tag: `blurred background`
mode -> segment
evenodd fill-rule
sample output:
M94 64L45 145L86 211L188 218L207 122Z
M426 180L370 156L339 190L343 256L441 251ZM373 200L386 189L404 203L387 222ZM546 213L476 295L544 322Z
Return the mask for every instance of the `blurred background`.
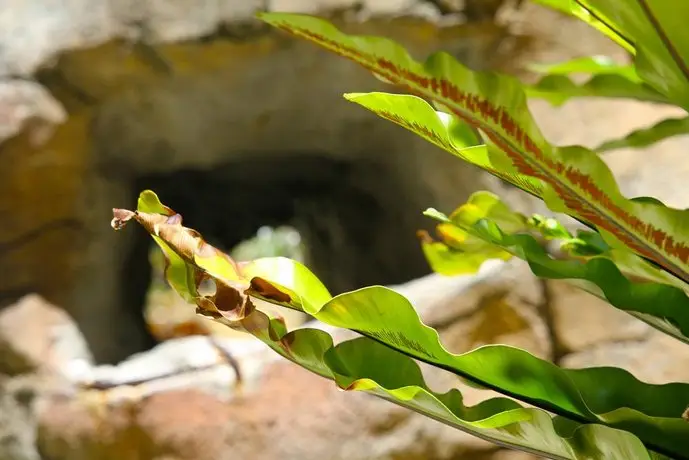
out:
M134 208L139 191L149 188L211 242L240 260L280 255L304 261L335 294L373 284L394 285L414 299L428 321L442 324L445 343L455 353L490 342L511 343L567 366L614 364L632 369L638 377L659 381L681 378L683 352L636 321L561 283L536 281L522 265L509 264L480 275L451 281L431 276L414 233L432 226L420 213L429 206L449 212L476 190L493 190L523 211L542 211L537 203L397 126L343 100L342 92L395 91L358 66L255 21L256 10L303 12L324 16L350 33L387 36L405 45L417 59L444 49L472 68L500 70L530 80L527 64L602 54L624 61L626 55L589 27L523 0L0 0L0 460L49 459L54 460L321 459L325 460L526 459L527 455L507 452L370 397L340 393L333 384L277 359L253 341L207 322L171 292L161 276L162 259L143 230L134 226L116 234L109 226L113 207ZM534 100L531 109L551 143L593 145L675 114L670 108L636 102L577 99L557 108ZM671 205L685 207L686 138L673 138L643 150L621 149L605 156L627 195L654 195ZM440 388L460 385L449 376L429 375ZM286 321L296 327L308 319L292 312ZM467 402L485 398L470 388Z

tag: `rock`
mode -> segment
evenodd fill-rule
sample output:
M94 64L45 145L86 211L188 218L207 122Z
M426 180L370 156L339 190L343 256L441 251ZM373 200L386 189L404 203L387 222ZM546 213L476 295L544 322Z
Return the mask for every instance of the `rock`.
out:
M63 107L45 88L34 82L20 80L0 81L0 142L17 134L27 128L31 133L29 137L34 145L41 145L51 135L54 125L64 122L67 116Z
M130 397L105 393L98 399L51 399L40 416L40 436L38 441L41 451L53 459L115 459L128 451L131 458L159 458L163 453L174 459L200 459L260 458L265 460L284 458L317 459L408 459L427 458L448 459L492 449L490 445L458 431L381 400L361 394L339 392L332 383L287 362L279 361L266 367L257 386L231 400L193 386L158 391L143 397L137 390L130 390Z
M449 311L456 309L455 302L469 308L460 316L455 316L448 325L446 319L437 319L428 323L439 328L446 348L454 353L462 353L482 345L494 343L502 343L522 348L541 358L549 358L552 352L548 327L540 315L543 302L541 286L526 264L519 260L515 260L500 267L493 273L474 285L463 296L452 298L448 303L453 306ZM442 309L443 315L447 315L448 311Z
M22 298L15 304L0 310L0 372L10 375L40 371L49 372L72 372L90 365L92 358L83 337L71 318L62 310L46 301L37 295L30 295Z
M327 11L345 11L351 9L355 9L363 3L353 0L327 0L316 2L305 0L270 0L269 7L271 11L282 12L290 12L310 14L320 15Z
M562 366L577 368L597 366L617 366L627 370L640 380L650 383L660 384L674 382L689 382L689 369L684 365L689 359L689 346L663 333L653 330L647 339L633 341L605 343L565 357L562 362Z
M615 308L606 302L564 281L548 281L551 292L553 323L555 334L563 350L570 351L579 351L591 346L605 342L618 342L642 339L648 335L651 329L647 324L622 311Z
M511 450L504 449L496 452L490 456L490 460L537 460L542 458L535 455L523 452Z
M120 38L157 42L186 40L214 34L219 26L227 22L244 22L253 18L255 12L262 9L265 2L260 0L245 0L238 2L231 0L205 0L201 1L179 0L161 2L153 0L138 1L124 0L107 0L94 5L81 0L68 0L56 5L49 0L10 0L10 4L5 4L0 17L0 40L4 45L0 59L0 78L10 75L17 76L31 76L40 68L52 62L61 51L96 47L109 40ZM25 24L31 24L30 28L24 27Z
M627 148L609 152L605 156L606 162L613 171L620 182L622 191L628 196L652 196L663 201L666 205L682 209L689 207L689 199L683 194L678 192L684 184L678 179L689 172L689 166L684 160L682 153L689 144L689 135L680 135L655 144L643 150ZM649 127L664 119L685 117L687 113L675 107L653 107L652 105L639 103L623 104L614 104L615 113L610 116L616 117L620 113L639 113L638 119L633 128L638 129ZM638 167L636 162L640 155L646 155L654 159L652 168Z
M0 376L0 459L7 460L38 460L42 458L38 452L36 442L37 429L34 413L35 388L28 382L22 379L10 379Z
M353 13L349 16L358 19L366 19L381 16L391 17L403 15L409 15L437 20L439 16L438 11L430 3L414 0L368 0L364 1L346 0L321 0L317 2L306 0L270 0L268 7L270 11L302 13L320 15L328 15L334 12L340 14Z
M135 403L104 404L90 411L78 402L53 402L41 418L40 450L51 458L89 459L96 458L105 460L121 458L122 452L130 452L130 458L158 458L163 455L176 459L224 459L239 458L362 459L425 458L422 454L440 459L453 457L467 451L461 442L467 440L462 434L383 401L374 400L364 395L339 393L331 383L284 361L270 367L262 379L260 388L229 404L203 391L191 389L162 392ZM108 429L103 431L102 422L108 420Z
M98 388L115 388L135 385L140 396L170 388L185 388L206 389L224 399L231 398L239 385L244 389L251 388L267 364L280 358L263 344L247 334L230 338L223 337L191 336L167 341L146 352L136 354L116 366L102 365L94 367L89 374L72 379L81 385ZM241 369L242 375L238 377L237 368ZM232 356L232 361L228 361L228 356ZM139 384L146 381L146 385Z

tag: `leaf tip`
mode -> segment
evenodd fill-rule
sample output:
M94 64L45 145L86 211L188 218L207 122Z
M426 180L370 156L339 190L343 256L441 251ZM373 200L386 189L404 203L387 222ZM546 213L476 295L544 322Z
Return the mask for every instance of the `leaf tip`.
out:
M125 227L130 220L136 216L136 212L124 209L113 208L113 218L111 221L111 226L115 231L120 230Z
M431 244L435 241L434 240L431 236L428 231L424 230L417 230L416 235L417 239L423 244Z
M343 94L343 98L347 100L352 102L361 97L366 95L368 93L355 92L357 93L345 93Z
M423 215L442 222L449 223L451 222L449 218L443 213L439 211L434 208L427 208L423 213Z

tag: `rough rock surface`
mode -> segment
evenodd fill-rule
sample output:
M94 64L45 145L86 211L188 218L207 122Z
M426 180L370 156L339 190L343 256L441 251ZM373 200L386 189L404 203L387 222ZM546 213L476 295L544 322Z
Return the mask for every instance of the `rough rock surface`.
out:
M562 364L566 366L576 368L596 366L617 366L628 370L635 376L643 381L660 384L674 382L689 382L689 370L681 363L686 363L689 358L689 351L686 345L671 337L656 331L652 331L647 338L643 339L604 343L572 354L565 357Z
M63 369L88 366L92 363L92 358L82 335L72 320L62 309L48 303L38 295L34 294L23 297L15 304L0 311L0 373L12 375L36 372L53 372Z
M35 399L37 388L36 382L27 381L20 377L10 379L0 374L0 459L7 460L37 460L41 459L36 441L37 435L37 428L35 406Z
M102 407L103 412L97 415L79 402L57 402L49 405L41 420L41 450L53 458L92 459L116 460L124 452L131 452L143 459L171 458L192 460L245 458L250 459L365 459L426 458L451 459L476 449L475 441L462 433L417 416L406 410L360 394L347 394L336 390L332 384L288 363L279 362L269 368L254 391L228 402L196 389L181 389L158 393L129 405L125 402L108 407ZM99 428L106 419L112 434L105 438Z
M588 348L603 342L621 342L639 340L648 337L651 331L651 327L628 314L616 309L606 302L562 281L549 282L551 291L553 326L557 333L563 352Z

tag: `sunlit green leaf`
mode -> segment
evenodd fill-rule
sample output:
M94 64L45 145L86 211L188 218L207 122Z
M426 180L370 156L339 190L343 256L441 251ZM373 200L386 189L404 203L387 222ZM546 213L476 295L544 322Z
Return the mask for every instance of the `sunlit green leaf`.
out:
M279 302L284 305L301 310L307 310L323 304L332 298L331 294L318 278L304 265L296 261L282 257L270 257L257 259L239 264L242 275L248 279L263 278L270 281L271 285L278 288L281 292L286 294L291 298L288 302ZM254 289L258 287L254 282Z
M526 219L512 212L501 202L486 194L474 194L468 202L459 208L449 217L443 215L435 210L428 210L424 213L442 222L436 227L436 232L441 236L442 242L437 242L429 234L421 233L422 249L431 266L436 272L446 275L454 275L475 273L485 261L493 259L507 260L513 255L509 252L468 232L452 223L456 219L475 223L486 218L502 223L502 225L515 231L525 230L529 225Z
M565 370L516 348L499 345L488 345L460 355L451 354L442 347L434 330L422 324L412 306L403 296L387 288L375 286L337 296L318 311L308 312L326 324L355 330L412 357L455 373L465 379L578 422L602 423L631 431L654 451L682 457L689 430L689 425L680 416L689 401L689 384L651 385L640 382L627 372L617 368L595 368L576 370Z
M634 131L623 138L605 142L595 149L599 153L621 148L641 148L649 146L665 139L680 135L689 134L689 116L682 118L675 118L663 120L652 126Z
M573 73L581 73L591 75L618 75L631 82L638 83L643 81L638 77L634 65L625 64L621 64L606 56L597 55L588 57L576 58L568 61L555 63L534 63L527 66L528 70L538 73L548 75L570 75Z
M532 85L526 85L525 89L527 96L544 99L557 106L562 104L575 97L593 97L633 99L650 102L663 103L671 103L667 98L642 81L633 65L621 65L609 58L602 56L592 56L563 62L547 64L541 63L528 65L528 70L544 75L538 82ZM572 74L587 74L588 80L582 83L575 83L571 78Z
M669 103L668 99L643 82L632 81L621 75L613 74L599 74L592 77L584 83L579 84L572 81L570 77L565 75L554 74L543 77L537 83L524 87L527 97L544 99L556 106L560 106L572 98L579 97L594 97L624 99L633 99L641 101L660 103Z
M232 286L225 277L211 277L225 294L194 299L201 312L222 323L253 335L285 358L323 377L334 380L341 389L370 393L459 429L502 445L557 459L607 459L624 458L649 460L659 458L656 452L650 451L635 435L606 426L607 422L589 424L585 418L573 413L565 424L559 417L556 425L548 413L538 408L526 408L508 398L491 398L473 407L464 406L459 390L437 394L427 387L418 366L408 355L409 346L421 337L431 338L426 345L440 358L465 359L470 369L481 362L488 373L509 375L512 382L528 376L538 366L527 353L505 347L504 353L517 353L516 367L512 372L507 369L508 363L498 356L454 358L440 346L434 333L428 335L428 328L422 325L412 307L399 294L384 288L372 288L338 296L319 306L303 304L306 310L325 315L324 319L353 320L351 327L376 317L382 305L388 318L397 309L400 316L390 323L390 332L396 331L406 324L412 333L400 349L388 345L399 343L399 336L375 333L368 325L363 329L369 336L343 342L334 347L331 337L322 330L304 329L288 332L282 320L270 318L241 299L241 292L228 293L227 288ZM171 224L166 223L167 214L138 214L124 210L115 210L114 228L121 229L128 220L135 219L147 230L165 242L179 257L170 260L177 271L187 264L201 271L200 260L212 267L223 266L226 256L205 243L197 233L181 226L179 218ZM281 281L289 290L308 289L309 285L271 269L269 273L257 267L253 270L282 277ZM627 409L618 409L613 421L652 421L656 418L639 415L631 419ZM361 301L370 303L369 316L362 314ZM235 314L239 303L245 307L242 315ZM423 354L424 349L411 346L415 353ZM469 218L476 218L476 214L470 209ZM675 396L680 390L664 392ZM315 298L304 291L302 297ZM541 405L549 406L551 402L543 401ZM529 364L526 369L519 369L525 363ZM599 406L605 408L605 403L598 401ZM555 388L565 382L555 382Z
M415 96L374 92L375 93L353 93L345 95L347 99L368 109L380 116L414 132L430 142L469 163L479 167L535 196L542 197L542 185L540 181L519 173L502 169L491 160L487 147L480 142L471 132L466 129L467 124L461 121L456 117L441 111L437 111L421 98Z
M574 236L552 219L538 218L533 228L537 234L549 238L557 238L566 254L559 258L553 258L531 232L519 228L502 225L500 221L489 216L481 219L465 218L461 213L455 212L449 224L436 216L439 221L438 227L454 226L460 231L494 246L493 253L504 250L528 262L535 275L544 278L578 280L584 282L577 285L606 300L612 305L649 323L653 326L689 344L689 299L682 288L688 287L630 252L609 247L596 233L581 230ZM444 233L439 233L440 241L424 241L425 252L433 269L440 273L469 273L469 269L491 258L491 254L487 249L477 253L469 253L466 259L463 253L454 250L452 240L446 241ZM485 206L492 201L502 204L501 208L504 214L508 213L507 207L493 194L486 192L477 192L469 200L469 204L483 202ZM441 264L433 251L447 254ZM477 260L485 254L486 259ZM519 214L515 213L515 219L519 219Z

